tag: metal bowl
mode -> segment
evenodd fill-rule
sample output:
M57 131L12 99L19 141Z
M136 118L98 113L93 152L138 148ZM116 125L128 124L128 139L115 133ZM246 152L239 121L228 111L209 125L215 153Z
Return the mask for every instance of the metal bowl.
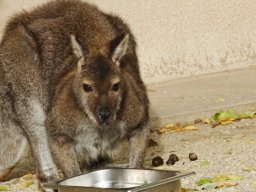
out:
M56 183L50 183L44 184L45 189L46 188L56 189L60 192L68 192L72 191L79 192L138 192L142 191L157 192L181 192L181 186L180 179L187 176L194 174L194 172L184 173L177 171L165 171L161 170L141 169L110 168L112 169L104 169L95 171L71 178L60 181Z

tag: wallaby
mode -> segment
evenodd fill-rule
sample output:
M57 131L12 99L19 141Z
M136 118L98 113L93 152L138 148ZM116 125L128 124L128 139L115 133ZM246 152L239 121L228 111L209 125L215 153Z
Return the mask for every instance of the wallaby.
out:
M4 176L23 156L30 146L36 164L39 181L47 181L59 179L59 175L55 162L59 165L65 176L70 177L81 173L83 169L89 169L93 163L112 156L124 140L128 139L130 144L130 158L129 167L136 168L142 167L149 134L149 103L145 86L141 78L138 63L135 40L128 26L118 17L101 12L98 8L87 3L75 0L60 0L50 2L29 12L19 13L9 22L5 30L0 47L0 175Z

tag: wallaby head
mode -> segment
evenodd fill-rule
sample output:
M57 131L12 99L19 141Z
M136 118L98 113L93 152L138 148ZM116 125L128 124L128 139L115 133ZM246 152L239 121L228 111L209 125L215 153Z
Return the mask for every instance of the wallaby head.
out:
M111 125L115 122L116 118L116 114L120 106L122 99L123 94L125 90L125 85L122 78L122 74L119 66L119 62L125 54L128 48L129 36L125 34L123 34L116 38L103 47L99 49L97 53L92 56L86 55L81 45L77 41L75 36L71 35L71 41L74 54L79 58L77 66L76 76L73 85L76 96L81 106L84 110L90 119L95 124L100 127L105 127Z

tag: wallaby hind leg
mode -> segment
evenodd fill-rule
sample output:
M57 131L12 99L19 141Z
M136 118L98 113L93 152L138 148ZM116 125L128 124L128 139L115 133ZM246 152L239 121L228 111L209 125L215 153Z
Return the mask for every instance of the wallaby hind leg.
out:
M0 171L0 180L3 180L5 176L7 176L11 171L19 162L24 155L25 155L29 148L26 137L20 133L19 129L18 127L14 127L15 125L9 126L12 124L7 125L2 123L3 124L0 124Z

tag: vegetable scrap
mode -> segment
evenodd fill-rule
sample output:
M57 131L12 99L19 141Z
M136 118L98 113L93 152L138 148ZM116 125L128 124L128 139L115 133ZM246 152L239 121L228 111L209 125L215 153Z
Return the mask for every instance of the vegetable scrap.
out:
M204 178L196 182L197 185L201 187L205 190L221 188L225 187L229 187L238 185L238 184L237 180L241 180L243 177L235 175L218 175L220 176L216 176L213 178Z
M204 178L200 180L195 183L199 186L200 186L204 185L208 183L212 183L213 181L213 179L211 178Z
M223 182L219 182L216 187L216 188L229 187L238 185L238 182L234 181L221 181Z
M0 187L0 191L30 191L39 192L38 185L38 181L36 175L29 173L22 177L13 179L12 180L1 183Z
M24 187L22 188L26 188L35 183L33 182L35 181L29 180L31 181L26 181L21 183L21 185Z
M201 166L208 166L209 165L209 161L207 160L202 160L200 163Z
M203 120L202 118L202 123L207 124L211 124L212 122L213 121L209 118L204 118Z
M211 125L213 128L219 125L227 125L237 121L239 121L242 119L252 119L256 118L256 111L247 111L239 113L231 109L225 111L223 110L215 113L211 118L207 117L200 119L196 119L193 124L197 124L201 123L209 125Z
M227 125L237 121L239 121L242 119L252 119L256 118L256 111L247 111L240 113L239 113L234 110L230 109L226 111L221 111L217 112L210 118L206 117L201 119L197 119L192 122L191 124L182 126L182 125L178 123L174 124L175 123L169 123L165 125L157 130L158 134L163 134L171 132L177 132L194 130L198 130L198 126L197 128L195 125L200 123L210 125L214 128L215 127L219 125Z
M256 111L248 111L241 113L239 113L231 109L230 110L224 111L220 111L216 113L212 116L212 118L215 122L211 125L214 127L216 127L218 125L225 125L230 124L236 121L240 121L242 119L251 119L256 118Z
M0 185L0 191L8 191L9 190L9 186L5 185Z
M198 128L194 125L181 126L180 124L176 124L171 123L167 124L161 128L156 131L160 134L163 134L171 132L178 132L185 131L194 130L198 130Z
M25 179L33 179L34 175L31 173L29 173L25 175L24 174L23 179L27 180Z

